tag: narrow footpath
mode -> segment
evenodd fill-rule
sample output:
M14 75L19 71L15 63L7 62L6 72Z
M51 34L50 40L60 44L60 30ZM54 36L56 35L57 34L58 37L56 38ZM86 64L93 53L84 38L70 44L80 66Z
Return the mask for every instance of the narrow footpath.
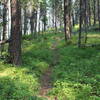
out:
M58 63L59 59L59 53L57 47L58 43L58 39L57 38L53 38L55 39L55 42L53 43L51 48L53 52L53 56L52 60L53 58L51 65L50 66L46 71L41 78L41 87L39 96L46 99L46 100L58 100L57 97L55 97L52 99L48 96L47 97L48 92L52 89L52 82L51 77L53 66L54 68L57 63Z

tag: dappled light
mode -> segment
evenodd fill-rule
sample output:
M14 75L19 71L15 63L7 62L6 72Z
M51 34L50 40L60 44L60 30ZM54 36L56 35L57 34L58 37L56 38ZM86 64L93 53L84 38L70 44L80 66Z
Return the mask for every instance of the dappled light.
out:
M0 100L100 100L100 0L0 0Z

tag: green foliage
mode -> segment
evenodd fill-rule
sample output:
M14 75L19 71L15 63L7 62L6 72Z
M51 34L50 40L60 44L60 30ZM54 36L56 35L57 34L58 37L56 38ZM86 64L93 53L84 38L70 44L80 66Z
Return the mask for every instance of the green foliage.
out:
M22 47L23 51L23 65L19 67L13 67L15 66L4 64L1 60L0 63L0 100L45 100L44 98L40 98L37 96L35 95L38 95L40 86L39 80L41 75L46 71L51 63L52 59L52 52L49 48L49 46L45 39L37 40L30 40L30 37L32 36L25 36L24 35L23 40L24 38Z
M99 73L100 69L99 64L100 66L100 62L99 60L100 56L99 49L97 48L86 48L82 49L77 48L74 44L76 43L77 35L73 36L72 45L71 42L69 46L69 44L65 44L64 40L62 40L62 35L57 34L56 36L57 37L52 39L60 39L60 43L58 40L58 44L57 48L59 48L59 52L58 50L59 55L59 59L58 64L57 63L53 69L52 78L54 84L53 88L49 93L50 96L53 97L57 96L59 100L94 100L98 100L100 99L99 95L100 96L100 77ZM96 32L91 32L87 35L92 37L93 35L93 38L89 38L87 43L94 43L95 40L98 44L99 38L98 41L96 37L95 39L94 36L99 37L99 34L93 34ZM60 38L57 38L58 37ZM91 41L92 39L92 42Z
M51 33L54 32L52 29L48 31L47 31L42 35L44 36L40 36L39 39L33 40L31 40L31 36L23 36L23 43L22 47L23 55L22 53L23 65L20 67L15 67L11 65L5 64L1 61L0 62L0 100L47 100L44 98L42 98L38 96L40 85L39 81L42 74L44 74L47 69L53 64L54 56L54 47L52 46L56 46L57 52L59 55L57 63L53 66L52 75L51 75L53 87L49 93L47 94L50 95L53 100L55 96L58 97L58 100L100 100L100 60L100 55L99 48L79 48L75 45L74 44L76 43L77 35L74 35L71 42L70 41L70 45L65 43L64 38L64 34L57 34ZM89 36L87 43L94 43L95 40L97 44L98 42L99 44L99 38L97 41L97 39L99 36L99 34L93 34L96 32L91 32L87 35ZM47 32L51 32L49 35ZM93 38L96 37L98 37L97 38Z
M21 69L9 67L10 68L6 68L4 71L3 70L1 74L0 72L0 100L24 100L24 98L30 99L29 98L31 97L29 96L36 95L38 93L39 83L38 85L38 80L35 75L30 74L26 74L27 70L28 69Z
M60 49L59 51L60 55L59 64L57 64L53 71L52 77L54 82L54 87L52 91L50 92L53 96L54 95L58 96L58 99L61 100L66 100L65 98L67 98L67 100L92 100L91 98L94 98L93 100L99 100L95 98L98 98L99 98L100 93L99 90L100 92L99 84L100 86L99 77L100 79L99 74L100 69L99 65L100 65L99 59L100 55L99 50L92 48L80 49L75 46L66 46L66 48L63 44L62 47L60 45Z

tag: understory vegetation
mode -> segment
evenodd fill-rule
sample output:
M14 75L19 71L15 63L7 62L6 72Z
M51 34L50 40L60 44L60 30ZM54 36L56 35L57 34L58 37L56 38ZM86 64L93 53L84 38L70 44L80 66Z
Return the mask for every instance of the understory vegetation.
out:
M22 44L23 52L23 65L20 67L14 67L13 65L9 65L0 60L0 100L46 100L45 98L41 98L39 95L39 91L41 86L40 81L41 77L50 66L52 69L51 79L52 83L52 89L48 92L47 96L48 94L52 99L56 96L58 100L100 100L100 52L100 47L90 47L78 48L75 44L77 35L73 35L73 38L69 45L64 42L63 33L57 33L55 34L51 32L49 35L48 32L45 35L34 40L30 40L31 36L24 36L23 39L23 46ZM88 34L88 38L89 37L87 42L91 44L97 42L98 44L100 40L99 40L98 36L100 36L97 32L91 32ZM53 56L54 55L53 44L56 44L56 52L58 52L58 60L56 64L53 64L54 59Z
M0 100L100 100L100 0L0 0Z

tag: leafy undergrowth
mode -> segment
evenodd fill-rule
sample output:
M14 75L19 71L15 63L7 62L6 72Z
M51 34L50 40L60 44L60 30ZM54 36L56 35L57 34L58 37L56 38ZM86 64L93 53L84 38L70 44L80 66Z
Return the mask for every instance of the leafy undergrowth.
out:
M57 41L59 41L57 45L57 51L59 54L59 61L57 61L56 65L53 65L52 68L53 71L51 76L53 85L53 89L47 94L51 96L51 98L57 97L58 100L100 100L100 49L98 48L86 48L80 49L75 45L77 42L77 35L74 35L72 39L69 43L65 44L64 39L64 35L62 34L55 34L51 33L49 34L43 34L45 35L39 37L39 39L35 40L30 40L31 36L25 36L24 38L22 47L23 51L22 57L23 63L23 65L19 67L16 67L12 65L4 64L1 60L0 63L0 100L45 100L47 99L38 97L39 93L40 85L40 79L41 75L45 73L49 66L51 66L54 59L53 60L53 55L54 53L52 49L52 44L56 42ZM95 32L91 33L91 31L89 35L88 33L88 43L99 43L99 34L95 34Z
M44 99L37 97L38 93L39 95L40 83L40 76L47 70L50 65L52 61L52 50L50 48L51 43L47 43L49 42L43 38L39 39L41 40L23 40L23 44L22 46L23 52L22 56L23 64L22 66L18 67L12 65L4 64L3 61L0 61L0 100L46 100Z
M63 41L58 45L59 51L59 56L60 56L58 64L56 64L53 70L52 76L52 80L54 85L54 88L50 91L48 95L52 95L50 96L53 97L57 96L58 100L100 100L100 49L98 48L90 48L92 47L86 48L78 48L76 45L72 44L76 41L72 41L73 43L69 45L66 45ZM93 41L96 41L98 43L97 41L99 41L99 37L98 40L95 37L93 38L88 39L88 42L93 43ZM96 36L98 37L98 34L89 34L91 37L95 35Z
M36 94L37 94L39 85L38 80L38 79L35 74L36 73L32 74L28 74L25 72L28 72L28 68L17 68L7 65L4 64L0 62L0 71L1 69L0 74L0 100L29 100L30 97Z

